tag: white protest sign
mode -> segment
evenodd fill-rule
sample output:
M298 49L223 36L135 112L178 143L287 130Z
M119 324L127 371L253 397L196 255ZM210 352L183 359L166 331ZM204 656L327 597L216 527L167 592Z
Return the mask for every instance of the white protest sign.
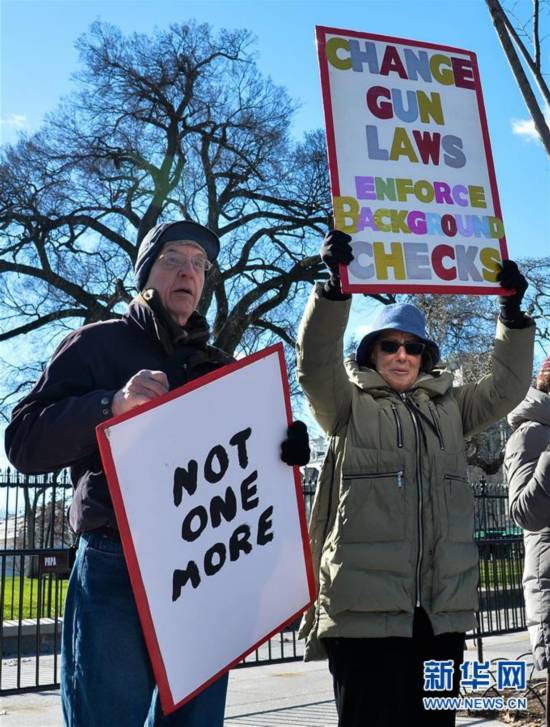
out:
M326 126L335 228L351 234L354 261L342 270L343 289L347 292L503 293L496 281L500 260L508 258L476 56L470 51L415 41L317 26L317 38Z
M173 712L274 633L296 618L314 599L314 585L298 468L289 467L280 460L280 448L290 417L289 395L282 345L278 345L223 368L116 419L98 426L98 439L135 597L164 712Z

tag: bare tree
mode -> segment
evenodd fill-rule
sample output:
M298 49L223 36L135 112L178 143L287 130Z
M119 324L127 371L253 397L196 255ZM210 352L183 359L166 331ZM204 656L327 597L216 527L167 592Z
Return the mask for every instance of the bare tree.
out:
M140 241L151 227L164 219L194 219L206 224L222 238L221 256L207 279L199 309L211 319L215 344L231 353L239 346L247 350L274 339L294 344L297 305L321 268L317 247L331 214L323 133L311 132L299 144L290 138L289 129L295 106L284 90L262 76L256 67L249 32L221 30L216 36L208 25L183 24L149 35L124 36L115 27L97 22L77 43L83 69L75 76L76 90L47 118L41 130L0 151L0 303L3 321L0 342L14 340L26 333L40 333L41 359L45 358L44 345L59 329L118 316L134 294L131 270ZM15 375L12 388L22 385Z
M498 304L494 296L478 295L438 295L426 294L406 297L425 313L429 335L438 342L444 361L461 359L469 361L470 379L474 380L487 371L486 353L491 350L494 336L496 319L499 311ZM517 264L527 279L529 284L523 303L523 308L533 319L537 327L536 341L543 352L550 342L550 257L520 259ZM477 355L481 357L477 365L474 361Z
M416 295L408 298L426 314L429 336L439 343L445 364L454 372L456 384L475 382L489 372L498 306L493 296ZM540 350L548 352L550 337L550 257L519 260L518 265L529 281L529 285L523 307L533 318L537 326L536 340ZM500 471L504 454L504 448L509 431L506 421L502 420L486 430L470 438L466 451L469 465L478 468L487 475L493 475Z
M537 329L536 344L538 348L538 352L547 357L550 353L550 256L524 259L519 262L520 267L529 281L529 286L526 296L526 309L536 323Z
M532 12L526 24L514 16L513 10L505 11L498 0L485 0L496 31L529 111L533 119L535 127L548 155L550 156L550 128L543 112L543 105L538 101L534 88L537 87L546 109L550 108L550 90L544 76L541 47L545 38L541 36L540 20L543 14L543 9L548 10L548 3L543 0L533 0ZM532 77L530 81L522 65L527 65ZM526 46L530 38L531 50Z

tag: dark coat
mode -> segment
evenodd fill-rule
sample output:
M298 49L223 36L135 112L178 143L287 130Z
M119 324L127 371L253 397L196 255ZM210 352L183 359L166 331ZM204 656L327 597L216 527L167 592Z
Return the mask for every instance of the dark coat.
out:
M179 340L175 342L169 324L157 307L136 299L122 318L86 325L69 334L58 347L39 380L31 391L15 408L5 434L6 450L10 462L20 471L27 474L42 473L69 466L75 491L70 511L70 524L77 533L103 526L116 527L115 517L99 453L95 431L97 425L112 416L110 405L113 395L135 374L144 368L166 372L171 390L229 363L233 359L218 349L207 345L208 329L205 318L194 312Z

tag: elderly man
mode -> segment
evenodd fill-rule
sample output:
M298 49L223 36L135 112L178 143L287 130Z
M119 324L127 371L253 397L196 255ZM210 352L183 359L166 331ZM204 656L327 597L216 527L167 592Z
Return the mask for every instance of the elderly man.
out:
M124 413L176 387L229 363L233 358L208 344L209 328L205 318L196 311L208 270L219 253L219 239L211 230L192 221L178 221L159 225L150 231L140 245L135 266L135 282L139 293L122 318L91 324L75 330L60 344L36 386L16 407L6 433L6 450L13 465L24 473L37 473L70 466L75 492L70 511L70 525L81 538L68 589L63 625L61 694L65 724L69 727L135 727L165 725L184 727L222 727L227 683L226 674L173 714L163 717L133 598L114 513L96 441L95 428L102 420ZM289 464L306 464L308 452L305 426L291 427L284 443L282 457Z
M525 557L523 583L528 627L534 659L538 669L550 669L550 554L548 546L550 537L550 356L543 363L536 377L536 387L530 388L525 399L508 415L508 420L514 431L507 443L504 463L509 487L510 513L515 522L524 529Z

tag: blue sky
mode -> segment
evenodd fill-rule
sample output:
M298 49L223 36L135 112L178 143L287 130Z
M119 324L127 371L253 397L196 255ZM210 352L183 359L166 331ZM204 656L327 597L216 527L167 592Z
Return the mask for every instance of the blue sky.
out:
M37 129L47 111L54 109L60 97L71 93L71 75L78 67L78 57L73 45L75 40L96 18L111 22L126 32L146 32L192 18L220 27L246 27L256 35L259 67L277 83L286 86L292 96L302 104L292 129L297 136L323 124L319 77L314 38L314 26L318 24L436 42L475 51L478 56L510 257L541 256L550 252L550 174L544 149L533 137L529 117L493 28L484 0L385 0L381 2L374 0L327 2L323 0L290 1L270 0L113 0L2 0L0 22L1 65L0 132L3 143L15 140L18 128L30 131ZM527 17L531 3L521 0L514 6Z
M260 69L288 91L301 105L291 129L298 138L306 131L323 126L320 84L314 36L315 24L435 42L471 50L477 53L483 87L490 134L510 257L541 256L550 254L550 175L547 157L541 144L535 140L527 111L495 33L484 0L331 0L222 0L0 0L0 141L8 143L16 140L18 130L31 132L39 128L45 113L54 109L61 97L72 92L71 74L78 69L78 56L73 43L97 18L115 24L125 32L146 32L193 18L217 27L247 27L257 38L257 58ZM517 12L527 19L531 5L530 0L520 0L514 4ZM353 303L359 318L369 303L359 295Z

